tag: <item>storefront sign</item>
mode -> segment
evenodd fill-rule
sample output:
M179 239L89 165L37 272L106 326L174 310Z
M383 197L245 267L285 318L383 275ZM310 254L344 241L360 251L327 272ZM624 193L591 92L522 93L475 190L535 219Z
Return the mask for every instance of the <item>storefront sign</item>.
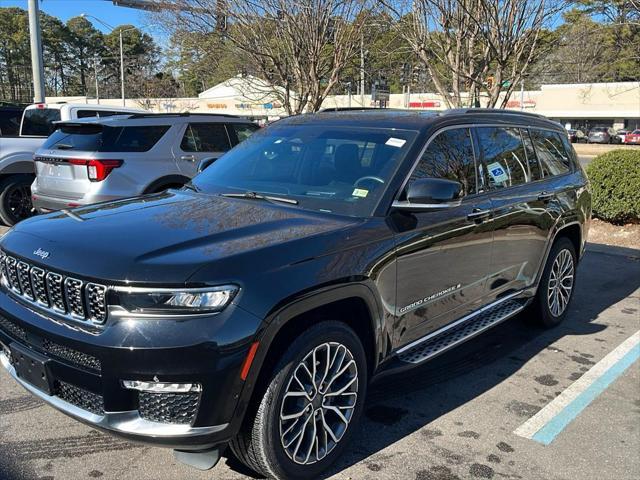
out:
M409 104L409 108L436 108L440 107L441 103L438 101L424 101L420 102L410 102Z

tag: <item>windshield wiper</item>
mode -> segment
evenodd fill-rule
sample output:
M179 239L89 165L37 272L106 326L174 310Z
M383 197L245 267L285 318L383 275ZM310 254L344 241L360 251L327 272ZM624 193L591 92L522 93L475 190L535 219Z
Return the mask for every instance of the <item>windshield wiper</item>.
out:
M74 148L74 145L59 143L55 145L56 148L62 150L70 150Z
M299 203L297 200L286 198L259 194L251 191L248 191L243 193L224 193L220 195L224 197L240 198L260 200L264 200L268 201L286 203L296 205Z

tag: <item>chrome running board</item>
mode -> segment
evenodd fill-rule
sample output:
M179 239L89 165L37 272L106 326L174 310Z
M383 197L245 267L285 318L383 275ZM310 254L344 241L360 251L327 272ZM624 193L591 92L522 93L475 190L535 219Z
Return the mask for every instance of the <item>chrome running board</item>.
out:
M524 309L526 304L521 300L512 299L518 292L460 319L435 332L404 347L397 352L398 359L403 362L411 364L419 364L440 354L472 338L515 315Z

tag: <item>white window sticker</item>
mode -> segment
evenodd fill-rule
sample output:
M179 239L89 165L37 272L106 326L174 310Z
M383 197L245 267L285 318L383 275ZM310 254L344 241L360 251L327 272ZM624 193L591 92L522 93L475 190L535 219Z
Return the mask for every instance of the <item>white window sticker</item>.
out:
M367 197L368 193L368 190L364 189L355 188L352 193L352 196L360 197L363 198Z
M392 146L395 147L400 148L407 142L405 141L407 140L399 138L391 137L386 141L386 145Z
M489 174L493 180L497 183L502 183L507 182L509 178L503 167L502 167L498 161L487 165Z

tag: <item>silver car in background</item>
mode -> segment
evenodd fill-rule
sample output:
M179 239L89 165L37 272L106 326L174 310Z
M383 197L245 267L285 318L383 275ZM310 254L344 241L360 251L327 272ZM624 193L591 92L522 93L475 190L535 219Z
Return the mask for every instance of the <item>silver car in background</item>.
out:
M57 128L35 155L36 179L31 187L33 204L39 212L57 210L182 187L202 169L257 130L258 126L247 120L232 115L187 114L138 114L100 119L96 118L58 123Z

